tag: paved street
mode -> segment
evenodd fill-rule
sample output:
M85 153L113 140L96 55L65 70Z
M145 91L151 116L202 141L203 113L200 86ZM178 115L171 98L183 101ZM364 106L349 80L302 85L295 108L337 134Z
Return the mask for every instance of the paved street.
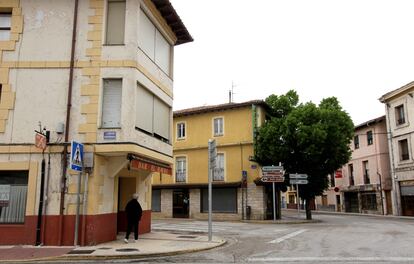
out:
M344 215L334 215L314 214L315 219L321 220L321 223L301 224L267 224L232 222L214 222L214 233L226 238L228 243L220 248L194 253L173 256L136 260L112 260L106 262L131 263L143 262L150 263L238 263L242 262L253 263L414 263L414 219L403 219L379 217ZM186 232L207 232L207 221L198 221L173 219L169 220L153 220L153 231L166 230Z

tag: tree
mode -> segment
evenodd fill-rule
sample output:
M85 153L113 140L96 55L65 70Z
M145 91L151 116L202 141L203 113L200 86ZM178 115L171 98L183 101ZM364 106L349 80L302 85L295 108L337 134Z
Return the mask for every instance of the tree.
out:
M330 97L322 100L318 106L311 102L303 104L298 104L299 98L296 92L292 90L281 96L273 95L269 96L266 101L270 108L269 113L271 117L258 131L256 159L262 165L270 165L282 162L287 173L308 173L308 184L301 186L299 194L302 199L306 200L306 219L312 219L309 202L328 188L328 179L327 175L333 172L348 162L351 156L351 150L349 145L354 133L354 125L348 114L344 111L335 97Z

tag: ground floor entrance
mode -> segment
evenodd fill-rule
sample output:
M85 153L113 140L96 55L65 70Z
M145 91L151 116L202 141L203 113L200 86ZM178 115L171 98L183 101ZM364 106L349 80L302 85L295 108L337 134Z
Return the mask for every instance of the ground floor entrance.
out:
M174 190L173 191L173 217L176 218L188 218L189 216L189 202L190 204L189 195L189 190L187 189L176 189Z
M346 192L344 193L345 205L345 212L348 212L359 213L359 206L358 193L356 192Z
M400 191L401 189L401 201L402 215L407 216L414 216L414 185L402 185Z

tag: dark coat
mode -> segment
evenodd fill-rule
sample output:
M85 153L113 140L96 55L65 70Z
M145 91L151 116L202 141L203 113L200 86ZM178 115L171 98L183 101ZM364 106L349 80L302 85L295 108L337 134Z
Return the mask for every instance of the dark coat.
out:
M127 217L128 221L140 221L142 216L142 208L137 199L131 199L127 204L125 210Z

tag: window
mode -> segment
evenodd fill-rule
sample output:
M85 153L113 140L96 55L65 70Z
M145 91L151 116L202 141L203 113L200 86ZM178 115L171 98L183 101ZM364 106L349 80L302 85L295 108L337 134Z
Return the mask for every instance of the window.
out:
M355 136L354 137L354 148L357 149L359 148L359 136L357 135Z
M124 44L125 19L126 7L126 0L108 0L107 10L106 33L106 44L111 45L117 45Z
M373 143L373 135L372 131L368 131L367 134L367 145L372 145Z
M404 124L405 122L405 116L404 109L404 105L400 105L396 107L395 108L395 112L396 124L399 125Z
M363 161L363 172L364 180L364 184L370 184L369 170L368 161Z
M10 40L11 24L11 13L0 13L0 41L8 41Z
M140 85L137 85L136 104L136 118L135 125L137 129L143 132L158 138L165 142L169 142L170 136L170 116L171 108L159 98L155 96L149 91Z
M354 181L354 173L353 164L349 164L348 166L349 178L349 185L352 186L355 184Z
M154 212L161 212L161 190L159 189L154 190L153 188L152 193L152 206L151 210Z
M153 61L159 66L161 70L170 75L171 47L171 46L161 33L157 29L147 15L146 15L142 9L140 12L139 27L139 31L138 44L141 50Z
M121 127L121 118L122 84L122 79L107 79L103 81L103 92L102 115L102 128L117 128Z
M212 199L212 211L216 213L237 213L237 188L212 188L212 195L215 199ZM201 189L201 212L208 212L208 189Z
M0 171L0 193L1 197L0 202L0 224L5 223L24 223L25 217L27 195L28 175L28 171Z
M330 185L331 187L335 187L335 172L334 172L329 175L330 177Z
M216 157L216 168L214 168L213 182L214 181L224 181L224 169L225 171L224 162L224 154L222 153L218 153Z
M398 141L400 157L400 161L402 161L409 160L409 156L408 141L409 140L406 139Z
M224 132L224 123L223 118L219 117L221 118L214 118L213 122L214 130L214 136L222 136Z
M376 196L375 192L370 192L366 193L361 193L361 198L362 210L377 210L377 205Z
M185 182L186 180L186 158L184 157L177 157L176 160L175 177L175 181L178 182Z
M186 136L185 123L177 123L177 139L184 139Z

